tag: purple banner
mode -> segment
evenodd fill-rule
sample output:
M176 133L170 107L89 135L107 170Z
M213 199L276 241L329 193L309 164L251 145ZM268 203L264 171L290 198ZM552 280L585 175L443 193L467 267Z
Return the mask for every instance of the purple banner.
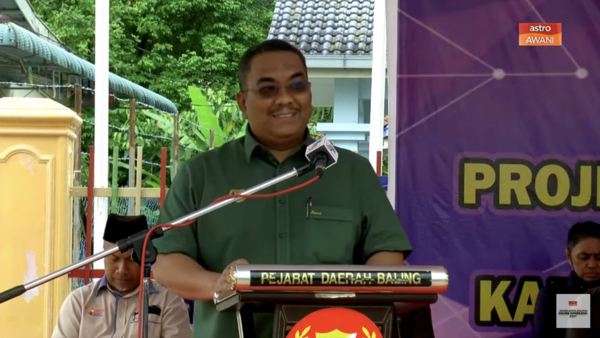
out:
M411 265L443 264L450 272L450 289L432 308L436 338L493 337L529 337L531 318L537 293L550 275L566 275L570 269L564 254L567 232L571 225L580 220L598 220L600 179L600 2L593 0L464 0L455 1L420 0L398 2L398 57L396 155L396 209L414 245L414 252L408 260ZM531 33L533 43L562 44L558 46L520 46L519 23L537 27L554 22L552 38Z

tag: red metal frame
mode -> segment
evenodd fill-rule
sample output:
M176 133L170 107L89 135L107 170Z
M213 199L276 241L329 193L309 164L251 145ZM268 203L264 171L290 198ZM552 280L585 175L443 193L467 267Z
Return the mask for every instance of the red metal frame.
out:
M88 273L85 269L77 269L68 274L69 279L70 278L85 278L85 277ZM93 270L89 270L89 276L93 279L99 279L103 278L105 274L105 270L91 269ZM153 276L153 272L151 272L151 278L155 278Z
M94 169L95 165L95 147L92 145L90 148L89 164L88 168L89 172L88 181L87 198L87 202L86 233L86 257L91 256L92 248L92 231L93 205L94 199L93 190L95 177L95 173ZM85 268L84 283L87 285L89 282L91 275L91 268L89 264Z
M82 269L78 269L73 271L68 274L69 278L86 278L99 279L103 277L105 273L105 271L103 270L99 270L95 269L93 270L89 269L89 265L87 265L86 268ZM89 281L86 281L85 284L89 284Z
M86 224L86 248L85 252L87 257L91 256L92 240L92 226L93 204L94 171L95 155L94 146L90 146L89 163L89 171L87 195L87 199L88 203L87 207ZM68 275L69 278L83 278L86 285L90 283L90 279L98 279L103 277L105 273L105 270L91 269L89 264L83 268L72 271ZM166 194L166 184L167 148L162 146L161 151L160 197L160 206L161 210ZM153 274L151 271L151 278L153 278Z
M163 203L166 195L166 178L167 152L167 148L162 146L161 151L161 165L160 186L160 210L162 210Z
M88 171L89 169L87 196L86 223L86 236L85 253L86 257L91 256L92 242L92 228L93 206L94 197L93 192L95 172L94 173L95 157L95 147L91 145L90 150ZM90 279L102 278L104 275L104 270L92 270L89 264L83 268L73 271L68 274L69 278L83 278L86 285L90 283Z
M91 145L90 150L88 171L89 169L87 196L86 231L86 236L85 253L87 258L91 255L92 223L93 200L94 172L95 147ZM87 286L91 278L101 278L104 274L104 270L91 270L89 263L82 269L75 270L68 274L69 278L84 278L84 282ZM96 277L100 271L101 273L100 277Z

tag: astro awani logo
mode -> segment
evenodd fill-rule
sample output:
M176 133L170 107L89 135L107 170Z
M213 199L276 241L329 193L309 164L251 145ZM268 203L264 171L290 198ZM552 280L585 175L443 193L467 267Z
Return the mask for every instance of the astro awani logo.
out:
M382 334L374 323L367 317L359 312L350 309L342 308L326 308L312 313L305 317L295 325L285 338L383 338Z

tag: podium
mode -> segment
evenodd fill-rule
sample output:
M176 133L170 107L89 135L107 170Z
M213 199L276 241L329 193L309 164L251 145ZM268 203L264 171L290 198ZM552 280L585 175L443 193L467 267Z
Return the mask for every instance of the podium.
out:
M446 292L448 285L448 273L442 266L403 266L399 267L355 266L317 266L239 265L231 268L231 290L219 294L214 301L218 311L235 311L240 338L256 338L253 315L262 312L275 312L273 338L285 338L294 325L313 312L327 308L344 308L357 311L369 318L377 327L385 338L402 338L398 321L402 314L436 303L439 294Z

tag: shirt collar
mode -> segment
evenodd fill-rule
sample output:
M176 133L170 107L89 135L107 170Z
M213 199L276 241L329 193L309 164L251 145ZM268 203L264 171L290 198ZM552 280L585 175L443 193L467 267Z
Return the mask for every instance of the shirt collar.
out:
M106 277L106 275L104 275L100 282L96 292L96 295L97 297L100 291L101 290L105 288L107 289L109 288L108 281ZM152 282L149 285L149 290L148 290L150 294L157 293L158 293L158 291L154 286ZM139 287L134 292L138 293Z
M594 288L600 286L600 280L592 282L587 282L585 281L581 278L573 271L571 271L567 281L567 287L571 289L584 289L586 290Z
M260 147L264 148L256 139L252 133L249 125L248 124L246 132L244 139L244 147L246 159L249 164L251 159L251 158L255 150ZM303 146L306 146L310 144L314 141L310 136L308 128L305 131L304 137Z

